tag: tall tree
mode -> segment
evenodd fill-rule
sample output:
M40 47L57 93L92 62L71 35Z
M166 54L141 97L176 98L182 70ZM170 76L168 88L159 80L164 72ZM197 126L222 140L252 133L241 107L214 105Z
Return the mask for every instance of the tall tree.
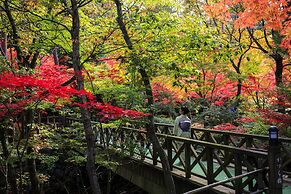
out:
M279 0L281 1L273 0L269 1L269 0L254 1L250 0L236 0L234 1L229 0L225 1L221 1L209 6L212 11L212 16L221 20L228 21L234 20L236 28L247 29L250 37L255 45L251 47L258 49L275 61L275 75L276 85L278 89L277 97L278 99L278 110L283 113L285 108L279 105L282 104L281 92L280 88L284 86L283 79L283 72L286 65L290 59L290 57L286 51L290 49L290 45L286 44L286 41L290 40L290 33L288 33L291 24L290 21L290 2L287 0Z
M82 67L80 63L80 26L79 9L86 1L79 2L75 0L71 0L71 8L67 4L65 0L64 3L67 8L69 13L72 17L72 26L71 37L73 53L72 54L72 58L73 66L77 83L77 90L84 90L84 78L82 75ZM95 161L96 155L96 147L95 143L96 135L93 130L91 123L91 118L90 113L87 107L81 107L81 114L84 127L87 144L87 163L86 167L90 182L91 188L93 194L100 194L101 192L96 171ZM79 98L83 104L86 104L87 98L84 94Z
M163 169L164 175L164 180L167 191L167 193L171 194L175 194L176 192L174 181L172 176L170 167L168 159L155 133L154 117L153 104L154 102L152 89L151 85L150 78L144 66L139 59L139 56L135 54L134 46L132 42L128 32L123 18L122 5L121 1L119 0L114 0L116 6L117 12L117 19L118 25L122 33L125 42L129 50L131 50L132 54L132 60L134 64L134 65L138 67L138 72L140 73L145 89L149 111L150 115L148 117L148 122L146 125L147 133L151 142L152 142L154 148L157 149L158 155L160 157Z
M8 32L11 42L8 46L12 46L15 50L16 52L18 65L21 67L31 68L31 69L35 68L38 56L39 56L39 50L35 48L35 43L36 39L32 38L32 39L28 41L31 41L33 46L31 47L26 48L26 52L24 52L20 43L22 36L21 38L21 33L19 29L23 29L25 25L21 24L24 21L17 21L12 10L15 10L15 4L23 5L24 3L23 2L4 0L2 5L0 6L1 10L5 13L3 20L7 20L7 23L6 21L2 21L6 32ZM4 24L8 23L8 25ZM25 18L20 18L23 19Z
M37 59L39 55L39 51L37 49L33 49L27 48L27 52L24 52L22 48L20 43L21 39L19 30L23 27L17 22L15 18L15 14L12 10L15 12L13 4L14 2L6 0L2 2L0 7L3 14L3 18L2 25L5 27L2 29L5 29L3 33L8 33L11 41L8 47L14 48L16 55L17 60L15 64L20 68L34 69L37 63ZM38 176L36 171L36 167L34 158L28 158L27 161L31 184L31 192L35 193L39 193L39 181ZM20 119L18 119L22 121L23 128L28 131L28 134L30 134L30 123L32 120L32 109L27 109L21 114ZM14 192L17 193L17 189L13 179L17 179L15 175L9 175L9 181L12 186ZM26 146L27 154L31 154L33 151L32 147L28 143ZM13 173L13 169L10 169L12 165L8 164L8 174ZM7 58L7 53L4 48L2 51L3 55ZM18 154L20 162L22 158ZM24 136L19 136L19 138L24 138ZM25 138L30 139L29 135ZM22 174L22 167L20 171ZM7 25L5 25L7 19ZM1 137L5 139L5 136ZM20 182L22 180L20 177ZM20 190L21 193L21 187Z

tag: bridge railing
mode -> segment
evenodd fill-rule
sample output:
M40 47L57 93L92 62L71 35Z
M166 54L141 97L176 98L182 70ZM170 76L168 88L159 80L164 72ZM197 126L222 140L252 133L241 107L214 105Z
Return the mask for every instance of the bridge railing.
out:
M264 141L268 141L266 136L260 136L205 129L192 129L192 135L197 139L190 139L179 137L172 135L172 125L162 124L157 124L157 135L166 153L172 170L176 169L184 172L184 176L188 178L196 176L205 179L209 185L219 182L225 186L234 189L236 193L253 192L259 193L267 189L269 183L268 176L269 170L265 168L268 167L268 154L264 148L259 148L252 144L247 144L242 142L255 142L259 139ZM114 148L121 153L137 158L135 159L146 160L154 165L160 163L155 147L149 142L145 131L140 126L139 129L124 126L117 128L103 128L101 124L97 122L92 122L94 128L97 136L96 140L99 145ZM52 124L57 127L65 124L68 125L73 122L79 122L81 119L71 118L52 118L47 118L46 122ZM253 140L246 140L253 137ZM228 137L230 141L225 141ZM249 175L244 177L244 174Z
M191 128L191 135L192 139L210 142L218 144L227 145L239 148L242 148L259 151L266 152L268 151L269 140L268 136L251 134L240 133L228 131L224 131L212 129L200 128ZM291 175L291 138L284 138L280 137L279 140L282 146L282 159L283 161L282 168L284 171L283 173L287 175ZM164 134L172 134L173 129L173 125L169 124L160 123L156 123L157 129L158 132Z
M267 188L268 181L266 177L267 172L264 168L267 164L267 153L263 152L237 148L231 146L212 143L203 141L184 138L165 134L157 133L158 139L166 145L164 149L167 154L171 170L175 169L184 172L184 177L189 178L192 176L196 176L205 179L209 185L210 184L238 176L244 173L250 173L249 177L234 180L222 184L227 187L234 189L238 193L242 193L245 191L254 191L263 190ZM122 127L118 128L104 128L99 131L97 139L98 143L104 145L111 146L118 149L123 153L127 152L131 156L141 160L148 160L154 165L160 163L155 147L149 142L146 135L146 131L129 127ZM223 157L226 152L228 157Z

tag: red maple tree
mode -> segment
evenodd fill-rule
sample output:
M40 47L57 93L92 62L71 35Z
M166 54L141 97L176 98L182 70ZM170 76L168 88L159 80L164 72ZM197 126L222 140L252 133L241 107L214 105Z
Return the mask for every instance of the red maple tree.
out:
M126 117L135 118L147 115L133 110L125 110L121 108L107 104L102 104L94 100L94 95L90 92L83 90L76 90L74 82L64 86L64 83L74 76L73 70L65 66L59 65L55 65L52 57L48 56L43 58L41 61L42 65L37 67L33 73L24 73L21 71L4 71L0 73L0 89L1 93L0 100L0 118L4 118L14 116L29 108L36 108L39 103L43 101L49 102L53 104L56 104L58 100L80 106L88 106L97 110L97 114L102 115L101 119L113 119L121 117ZM83 95L85 94L89 101L88 104L82 104L74 102L74 97Z

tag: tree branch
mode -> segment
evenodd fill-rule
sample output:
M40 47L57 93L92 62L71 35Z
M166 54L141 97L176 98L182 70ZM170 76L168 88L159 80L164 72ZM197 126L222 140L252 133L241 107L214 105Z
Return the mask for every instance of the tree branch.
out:
M269 49L273 49L273 48L270 44L268 40L266 30L264 29L263 33L264 31L264 38L266 43L269 48Z
M54 19L45 18L27 9L23 9L18 7L16 4L11 4L15 7L13 8L21 12L25 12L30 14L39 18L43 21L48 21L59 25L63 27L69 32L71 32L69 28L65 25L60 22L53 20Z
M267 53L268 53L268 51L262 47L262 46L254 36L254 35L250 28L247 28L248 32L250 36L256 44L258 46L258 50L259 48L262 52Z
M120 0L114 0L116 5L117 13L118 15L116 19L119 25L123 35L125 41L129 49L132 50L133 48L132 43L129 36L124 23L123 20L123 16Z
M84 1L80 0L80 2L78 2L79 6L78 4L78 8L82 7L90 3L91 1L92 3L92 0L88 0L86 3L86 0L82 0Z
M66 0L62 0L62 1L64 5L66 10L72 15L73 13L72 9L68 6L68 4Z

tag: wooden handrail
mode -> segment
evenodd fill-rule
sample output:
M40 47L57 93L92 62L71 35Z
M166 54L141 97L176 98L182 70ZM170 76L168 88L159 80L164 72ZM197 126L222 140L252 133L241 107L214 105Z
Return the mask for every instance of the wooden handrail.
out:
M161 142L165 144L167 148L168 157L170 162L171 169L175 168L185 171L185 178L189 178L193 175L198 176L207 180L209 184L208 186L214 186L226 183L227 182L232 182L232 185L225 185L239 192L245 188L245 185L251 183L255 178L251 177L244 182L242 188L237 187L236 185L242 185L242 182L237 184L235 180L250 175L256 172L259 173L262 166L258 165L259 161L266 162L268 158L268 154L266 151L254 150L234 145L215 143L211 142L212 140L207 141L207 137L205 141L195 139L185 138L170 134L156 133ZM146 131L141 129L137 129L133 127L121 126L121 128L105 128L101 127L98 131L96 141L104 146L116 146L116 148L120 148L131 156L140 157L142 161L145 158L152 160L154 166L159 162L155 147L151 143L147 142ZM68 120L80 122L81 118L62 117L48 117L47 121L49 122L53 121L53 124L67 124L72 123ZM142 149L146 148L150 154L148 156L137 150L135 150L135 144L133 148L130 143L127 146L127 140L133 140L136 145L140 145ZM225 180L217 182L215 179L220 172L226 173L229 178ZM200 175L194 172L191 172L197 164L205 173ZM233 168L235 168L235 175L232 176L226 168L229 164ZM220 164L223 167L216 169L213 168L215 162ZM214 130L202 129L206 133L210 135ZM156 124L159 126L173 127L173 125L165 124ZM182 162L182 167L175 165L176 160ZM256 161L249 163L241 163L247 161L249 158ZM185 159L181 159L183 150L186 152ZM193 162L191 162L191 155L195 156ZM228 153L228 157L224 157L224 153ZM200 161L206 159L206 164ZM165 128L165 133L170 129ZM268 183L263 183L265 188ZM101 124L98 122L93 122L95 124ZM247 134L239 134L243 136ZM254 170L255 171L248 172L250 170ZM207 157L203 159L204 155ZM48 120L51 118L54 120ZM244 174L241 172L247 172Z
M196 131L207 132L221 134L230 135L234 136L247 137L264 140L268 141L268 136L264 135L249 134L245 133L241 133L229 131L225 131L212 129L200 128L191 128L192 131ZM279 137L279 140L283 143L291 143L291 138L287 138ZM161 123L155 123L155 125L160 126L170 127L174 127L174 125L173 124ZM81 118L64 117L67 119L69 119L77 121L81 121ZM59 116L47 116L47 118L59 118ZM99 122L93 121L91 122L97 124Z
M241 133L229 131L225 131L213 129L199 128L193 128L192 126L191 130L194 131L194 130L196 131L207 132L221 134L236 136L244 137L248 137L258 139L264 140L268 141L269 137L265 135L259 135L253 134ZM279 140L283 143L291 143L291 138L289 138L279 137ZM159 123L155 123L155 125L160 126L170 127L174 127L174 125L173 124Z
M233 181L239 179L241 179L247 176L254 175L252 174L257 174L264 171L265 170L269 169L267 168L262 168L264 169L259 169L246 173L233 177L230 178L225 180L220 181L210 184L207 185L194 190L189 191L182 194L193 194L198 193L203 191L208 190L216 186L222 185L222 184Z
M269 140L268 136L264 135L260 135L250 134L240 133L228 131L224 131L212 129L198 128L191 128L192 134L195 130L196 133L198 131L204 133L219 134L233 136L245 138L249 138L253 139L262 140L266 142ZM156 126L162 126L171 128L174 127L173 124L159 123L155 123ZM291 145L291 138L285 138L279 137L280 142L283 143L290 143ZM69 119L75 121L81 121L81 118L64 117L67 119ZM59 118L61 117L55 116L47 116L47 118ZM94 124L98 124L98 122L94 121L91 122Z
M201 146L205 146L213 148L215 148L227 151L232 151L238 153L247 154L253 156L266 157L268 154L265 152L254 150L239 148L232 146L217 144L209 142L198 140L181 137L173 135L169 135L158 133L156 133L157 136L169 139L187 143L201 145ZM144 131L136 129L129 127L122 127L122 129L125 129L134 131L140 133L146 133L146 131Z

